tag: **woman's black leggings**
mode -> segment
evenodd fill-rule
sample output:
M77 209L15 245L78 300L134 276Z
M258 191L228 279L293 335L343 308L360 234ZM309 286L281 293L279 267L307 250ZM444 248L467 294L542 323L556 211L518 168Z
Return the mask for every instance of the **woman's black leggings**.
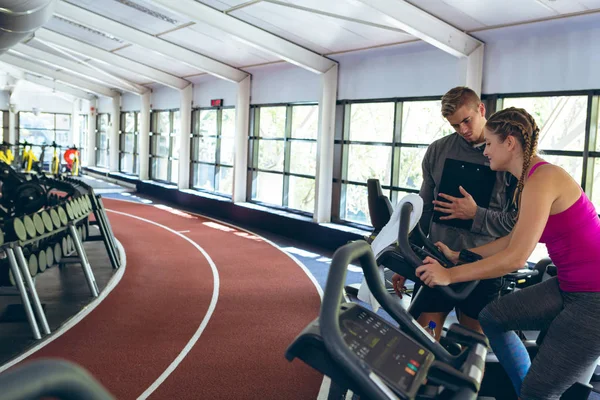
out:
M510 377L517 392L522 400L545 400L556 399L583 375L600 358L600 292L564 292L559 289L558 281L555 277L548 280L500 298L486 306L479 315L479 320L494 352ZM536 358L531 362L524 346L513 330L548 330Z

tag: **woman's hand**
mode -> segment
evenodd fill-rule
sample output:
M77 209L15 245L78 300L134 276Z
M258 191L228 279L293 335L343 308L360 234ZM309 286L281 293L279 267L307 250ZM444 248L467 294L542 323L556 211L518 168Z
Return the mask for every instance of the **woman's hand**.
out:
M424 265L419 266L416 270L416 274L426 285L430 287L441 286L446 286L452 283L451 278L450 270L443 267L436 260L431 257L426 257L423 261Z
M405 285L406 278L396 273L392 276L392 284L395 291L397 295L401 298L404 293L405 293L407 289Z
M448 260L455 264L459 263L459 258L460 252L457 252L452 250L442 242L436 242L435 245L444 255Z

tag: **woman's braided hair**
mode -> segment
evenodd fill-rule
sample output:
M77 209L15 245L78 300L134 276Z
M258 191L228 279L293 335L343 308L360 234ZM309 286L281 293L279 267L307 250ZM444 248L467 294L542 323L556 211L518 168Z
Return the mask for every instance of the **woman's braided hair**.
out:
M509 136L513 136L521 143L523 150L523 168L513 200L515 204L519 204L520 197L524 186L525 175L530 166L531 162L537 151L540 130L532 116L525 110L521 108L511 107L494 113L487 121L486 127L495 134L499 136L502 143Z

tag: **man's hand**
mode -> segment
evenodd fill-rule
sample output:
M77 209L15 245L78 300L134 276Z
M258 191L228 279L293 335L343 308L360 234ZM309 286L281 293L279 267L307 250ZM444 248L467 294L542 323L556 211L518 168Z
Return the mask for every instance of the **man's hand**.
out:
M441 286L446 286L452 283L451 278L450 270L443 267L434 259L430 257L426 257L423 261L424 265L419 266L416 270L416 274L426 285L430 287Z
M405 293L407 289L405 285L406 278L396 273L392 276L392 281L393 287L397 295L401 298L404 293Z
M477 205L471 195L460 185L459 189L464 198L459 198L440 193L439 195L449 201L446 202L434 200L433 202L435 211L439 211L450 215L440 217L440 220L460 219L465 220L474 219L477 211Z

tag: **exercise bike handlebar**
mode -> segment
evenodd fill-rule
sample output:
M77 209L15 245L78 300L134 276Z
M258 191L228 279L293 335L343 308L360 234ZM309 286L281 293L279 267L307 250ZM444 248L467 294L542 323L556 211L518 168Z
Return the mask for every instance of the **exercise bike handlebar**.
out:
M410 218L413 208L412 204L407 202L402 205L398 238L398 247L408 263L416 270L424 262L415 253L412 249L409 242L409 230ZM470 282L453 286L439 286L435 288L440 291L448 298L457 301L461 301L467 298L480 281L470 281Z
M352 261L359 259L370 287L373 292L385 290L378 278L375 282L371 282L373 274L377 274L377 265L370 245L363 241L356 241L347 244L337 250L333 257L326 284L319 320L321 332L326 349L331 356L362 389L367 397L373 400L389 399L389 397L370 377L371 370L368 365L351 351L344 341L339 324L339 312L342 299L342 293L348 267Z
M38 361L27 363L13 370L3 373L0 377L0 387L2 387L2 398L8 400L24 400L36 398L49 397L65 400L79 400L83 399L96 400L110 400L115 399L103 386L84 369L73 363L64 360L48 359L43 359Z
M320 329L326 349L331 356L361 388L366 396L372 400L389 399L388 395L370 378L371 368L348 348L343 338L339 324L340 308L344 284L348 267L353 261L358 260L364 272L369 288L384 308L393 311L396 317L401 318L403 330L420 343L428 343L425 347L434 349L441 348L439 344L428 337L413 322L412 317L402 309L401 305L388 294L386 289L378 274L378 267L371 247L366 241L360 240L345 245L338 249L333 256L326 284L319 320ZM470 387L460 388L452 397L451 400L477 399L477 391ZM442 354L440 350L433 353Z

